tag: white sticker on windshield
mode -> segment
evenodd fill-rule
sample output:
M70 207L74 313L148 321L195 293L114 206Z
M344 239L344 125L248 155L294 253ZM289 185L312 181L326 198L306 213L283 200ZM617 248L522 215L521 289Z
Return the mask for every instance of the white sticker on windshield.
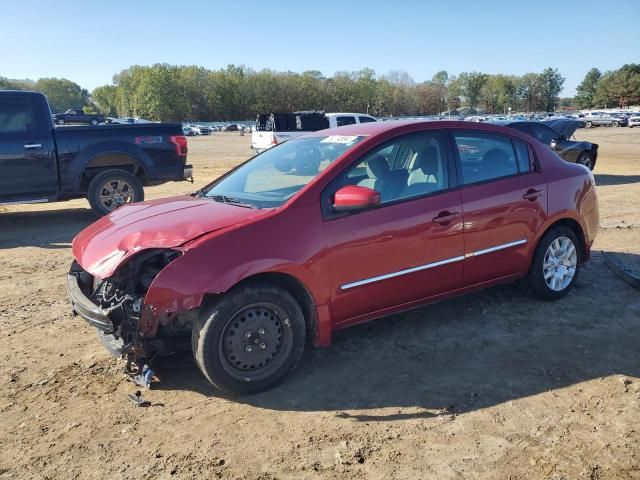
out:
M346 136L332 135L334 136L329 136L323 139L320 143L332 143L349 145L355 142L359 137L357 136Z

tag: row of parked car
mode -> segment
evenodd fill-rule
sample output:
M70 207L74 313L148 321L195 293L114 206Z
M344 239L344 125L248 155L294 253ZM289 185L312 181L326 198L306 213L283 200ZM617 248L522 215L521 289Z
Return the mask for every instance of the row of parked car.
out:
M249 125L241 124L215 125L205 125L189 124L187 125L183 125L183 133L187 136L209 135L215 132L233 132L237 131L249 133L255 128Z

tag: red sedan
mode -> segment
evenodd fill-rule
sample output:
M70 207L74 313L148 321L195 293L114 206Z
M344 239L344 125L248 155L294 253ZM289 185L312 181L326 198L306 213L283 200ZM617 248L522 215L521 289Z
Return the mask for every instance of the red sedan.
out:
M73 241L74 261L67 281L74 311L98 329L106 345L117 354L128 355L129 372L143 373L145 362L154 355L173 351L181 339L190 339L195 360L208 380L222 390L243 393L259 392L276 384L299 362L306 342L327 346L334 330L496 284L525 278L536 298L556 300L568 294L589 254L599 225L595 181L588 168L565 162L543 144L515 130L493 125L459 122L381 122L321 131L289 141L258 155L192 195L123 206L82 231Z

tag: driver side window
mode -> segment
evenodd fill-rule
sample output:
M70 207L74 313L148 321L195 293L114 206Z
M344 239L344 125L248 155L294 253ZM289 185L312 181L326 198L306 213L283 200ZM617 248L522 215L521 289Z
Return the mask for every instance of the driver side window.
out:
M439 132L422 132L402 136L370 152L359 162L349 167L343 175L343 185L357 185L373 189L380 193L382 204L404 199L414 198L444 190L449 188L449 176L447 156L447 145L446 136Z

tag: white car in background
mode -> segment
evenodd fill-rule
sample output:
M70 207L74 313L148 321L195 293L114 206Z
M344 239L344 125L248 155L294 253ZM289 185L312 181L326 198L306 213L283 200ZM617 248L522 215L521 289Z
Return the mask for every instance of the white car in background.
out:
M640 112L638 113L632 114L628 119L628 124L629 128L634 128L632 127L640 126Z
M306 133L325 129L364 123L377 122L376 118L367 114L338 112L340 113L326 113L319 111L301 111L288 113L275 113L259 115L255 125L251 128L252 134L252 144L251 148L259 152L266 150L278 144L295 137L300 136Z

